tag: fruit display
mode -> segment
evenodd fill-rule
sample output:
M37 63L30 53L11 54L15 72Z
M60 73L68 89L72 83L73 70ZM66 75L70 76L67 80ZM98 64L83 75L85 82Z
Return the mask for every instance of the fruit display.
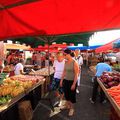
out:
M40 81L41 80L43 80L43 77L41 76L37 76L23 75L17 75L9 78L12 80L15 80L25 82L30 82L30 81L34 84Z
M107 90L108 94L114 99L116 103L120 106L120 85L112 87L108 89Z
M54 73L54 70L53 67L50 67L50 69L47 68L42 68L42 69L36 71L32 71L29 73L30 75L42 75L42 76L49 76L49 74L51 75L52 74ZM49 73L50 72L50 73Z
M25 93L25 91L26 91L38 82L43 80L45 79L41 76L37 76L21 75L18 75L4 79L1 85L0 86L0 104L3 104L7 102L11 99L17 96L21 93Z
M114 86L116 86L120 84L120 73L118 72L103 72L102 76L100 77L100 81L103 83L106 88L110 88Z
M6 95L8 96L0 97L0 105L1 105L11 100L12 97L10 95Z
M116 103L120 106L120 73L118 72L103 72L103 73L99 80L100 80L107 89L106 89L108 94L114 99Z

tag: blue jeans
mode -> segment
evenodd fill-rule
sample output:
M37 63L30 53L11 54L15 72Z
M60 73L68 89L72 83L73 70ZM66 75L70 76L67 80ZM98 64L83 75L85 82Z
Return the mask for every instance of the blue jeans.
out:
M63 94L63 89L64 88L60 87L60 79L56 78L53 78L52 83L52 87L51 85L53 91L54 90L58 90L60 94Z

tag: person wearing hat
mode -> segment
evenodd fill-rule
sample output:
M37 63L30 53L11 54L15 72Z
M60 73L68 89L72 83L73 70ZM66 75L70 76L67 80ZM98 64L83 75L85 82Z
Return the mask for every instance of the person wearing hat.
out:
M71 116L73 115L75 110L74 109L74 103L76 103L76 87L79 70L79 67L76 61L72 58L71 53L72 53L71 50L67 49L64 50L64 55L66 60L65 64L64 69L60 83L61 88L63 85L65 100L66 98L66 104L65 108L69 109L69 114L67 115ZM64 84L63 82L64 79Z

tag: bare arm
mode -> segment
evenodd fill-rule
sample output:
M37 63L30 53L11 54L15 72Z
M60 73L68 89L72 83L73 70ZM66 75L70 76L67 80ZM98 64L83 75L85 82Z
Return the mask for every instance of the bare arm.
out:
M62 80L63 82L63 80L65 76L65 69L62 74L61 82Z
M71 90L75 90L76 85L79 73L79 66L75 61L74 64L74 70L75 74L73 83L71 87Z
M65 75L65 66L64 68L64 72L63 70L62 76L60 82L60 86L62 87L63 82Z
M20 70L20 74L24 75L25 73L24 74L23 70Z
M79 69L80 71L79 66L76 61L74 64L74 71L75 73L74 80L73 84L75 85L77 81L79 73Z

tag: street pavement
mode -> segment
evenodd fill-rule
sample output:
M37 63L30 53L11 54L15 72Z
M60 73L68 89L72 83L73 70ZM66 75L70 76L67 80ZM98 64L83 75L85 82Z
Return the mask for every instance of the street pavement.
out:
M41 100L38 105L34 111L33 120L110 120L110 104L108 100L107 103L101 104L103 103L99 103L99 98L95 104L91 104L89 100L90 96L91 98L92 88L92 80L91 76L90 76L88 71L89 69L85 66L82 67L81 82L81 86L79 88L80 92L81 93L77 94L77 103L75 105L75 113L73 117L69 117L68 114L68 110L60 110L60 107L56 107L53 109L55 109L54 113L51 109L51 106L49 102L46 100ZM51 98L54 99L54 97Z

